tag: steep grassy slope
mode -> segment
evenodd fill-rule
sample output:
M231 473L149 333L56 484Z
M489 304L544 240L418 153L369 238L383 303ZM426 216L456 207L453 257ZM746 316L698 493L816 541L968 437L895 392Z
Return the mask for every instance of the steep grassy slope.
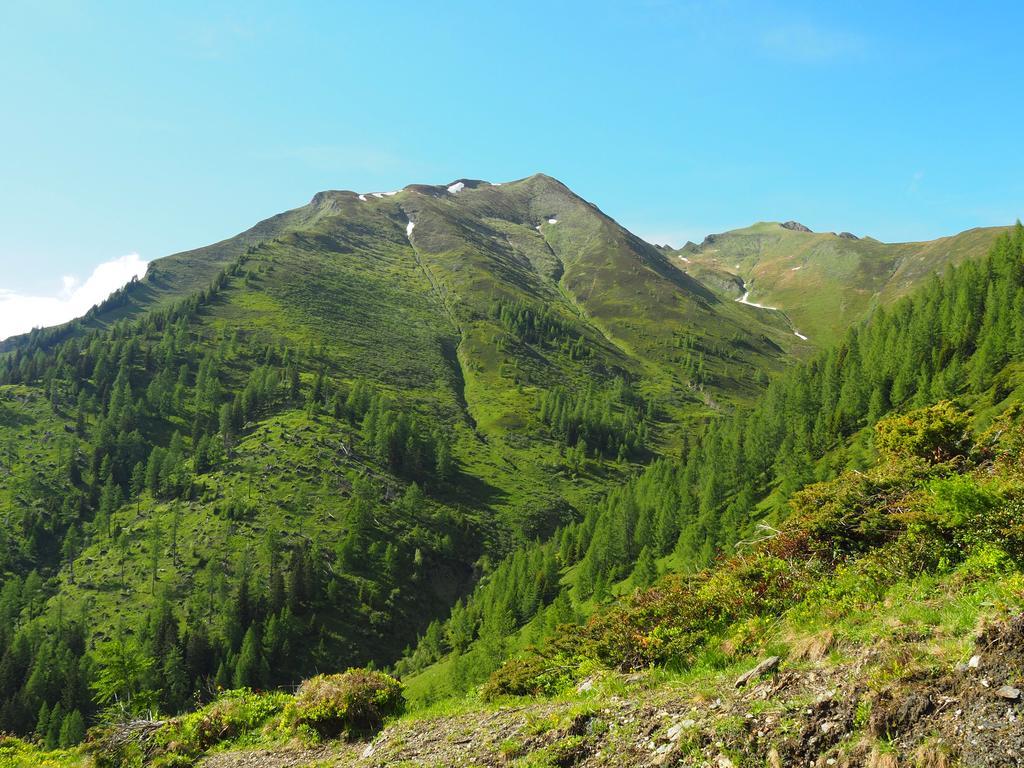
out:
M320 193L308 204L218 245L156 261L147 275L75 323L13 340L1 362L0 444L15 440L0 510L5 522L0 611L13 619L2 641L0 727L27 733L38 722L43 704L89 720L105 699L92 697L96 657L128 654L147 670L116 696L174 710L215 685L286 683L325 665L392 661L504 554L578 517L611 484L616 486L660 454L677 452L693 424L729 404L749 400L787 363L787 330L753 317L673 268L662 253L639 240L553 179L539 176L500 186L467 180L448 187L413 186L392 194Z
M1007 411L995 426L979 434L963 431L967 416L945 405L882 421L877 428L878 466L804 488L796 497L788 524L688 578L673 574L605 609L585 626L564 625L553 640L518 656L464 700L392 717L381 732L357 733L352 740L327 739L296 723L296 698L284 693L229 692L193 715L97 729L86 748L48 753L16 739L0 740L0 753L14 766L84 766L89 756L119 766L197 765L213 768L264 766L514 765L523 768L671 765L748 766L810 764L847 766L1015 766L1024 736L1018 723L1024 704L1024 530L1020 518L1024 497L1023 432L1019 408Z
M923 242L888 244L869 238L858 238L848 233L813 233L795 223L762 222L746 228L708 236L700 245L689 243L674 254L675 263L688 273L718 290L724 296L740 298L749 291L748 301L774 308L785 314L814 347L823 348L834 342L852 324L876 306L888 304L911 291L933 275L942 273L947 266L983 256L1004 227L972 229L954 236Z
M809 365L790 365L806 349L785 317L731 300L727 270L710 265L702 282L684 274L664 251L644 243L552 178L537 176L500 186L465 179L448 186L415 185L389 194L320 193L308 204L214 247L158 260L147 275L74 324L14 340L0 360L0 445L9 444L0 511L6 524L0 552L0 728L67 743L104 708L178 711L220 687L285 685L323 668L394 663L419 636L418 648L400 662L417 702L474 687L523 639L549 636L560 622L597 609L628 585L649 584L661 567L700 568L809 480L864 461L864 444L847 441L890 409L967 392L1005 406L1019 378L1022 233L1001 242L989 268L970 265L867 327Z
M549 634L558 623L591 613L613 596L650 583L661 570L688 572L706 565L741 541L760 537L787 517L789 496L811 480L830 478L845 468L864 469L874 459L867 428L887 413L953 397L976 410L980 423L1021 402L1024 371L1024 228L1016 227L1012 236L1001 236L985 260L967 262L899 303L849 330L842 343L775 379L756 405L710 424L700 433L684 459L657 461L638 477L612 491L580 520L504 562L464 605L457 605L446 624L427 631L415 652L396 669L408 676L411 697L420 701L457 694L478 682L511 649ZM544 580L532 578L543 562Z

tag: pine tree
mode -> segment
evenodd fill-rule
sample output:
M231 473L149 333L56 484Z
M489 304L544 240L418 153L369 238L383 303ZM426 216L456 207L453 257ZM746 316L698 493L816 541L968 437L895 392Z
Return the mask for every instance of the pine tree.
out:
M177 646L173 645L165 652L161 673L162 682L161 691L161 698L164 709L169 712L178 712L186 702L189 690L189 681L181 652Z
M46 749L51 751L59 748L60 744L60 734L64 719L64 711L61 702L58 701L54 706L50 714L45 735L43 742Z
M34 734L35 739L40 742L45 741L49 727L50 717L50 709L45 699L41 705L40 709L37 716L37 722Z
M268 675L266 662L262 654L262 650L256 630L254 626L250 626L246 633L234 668L233 681L234 688L255 688L263 686Z
M658 572L657 565L651 551L650 547L644 546L641 551L631 577L634 586L642 588L650 585L654 583L658 576Z
M58 740L60 748L69 748L78 744L84 740L86 732L84 718L79 710L75 709L63 718Z

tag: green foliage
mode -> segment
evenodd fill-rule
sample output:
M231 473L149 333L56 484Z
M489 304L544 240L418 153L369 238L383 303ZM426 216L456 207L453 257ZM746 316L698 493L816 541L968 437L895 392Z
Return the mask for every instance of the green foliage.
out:
M0 765L4 768L81 768L84 764L80 755L71 751L45 751L36 745L7 735L0 734Z
M966 436L970 422L970 414L963 412L946 400L932 406L914 411L905 415L893 415L879 421L874 428L875 432L874 445L885 460L903 460L914 457L938 464L966 454L971 449Z
M400 714L404 707L402 683L384 673L360 669L350 669L341 674L318 676L304 682L297 691L294 703L286 716L297 725L308 726L324 737L336 737L341 734L354 735L373 732L381 727L385 718Z
M576 667L571 658L558 655L546 657L536 653L526 653L508 660L492 673L481 689L481 697L487 702L502 696L548 696L553 695L566 688L576 677Z
M1021 346L1021 230L1003 239L983 263L968 263L904 302L883 308L830 349L773 380L794 337L773 318L718 297L552 180L537 176L494 192L486 212L414 190L364 203L348 193L331 193L223 244L158 261L145 281L134 283L79 321L4 344L0 361L0 574L0 728L60 745L109 708L179 713L215 686L292 684L328 664L394 664L404 678L440 661L453 673L443 687L460 692L484 680L519 644L543 640L665 570L694 573L751 537L764 514L784 518L784 500L807 484L870 463L870 446L861 431L894 408L904 411L941 400L969 401L984 418L1012 399ZM979 572L1002 567L1019 552L1012 487L989 488L999 502L982 515L969 495L915 487L899 516L875 498L900 494L898 477L859 484L851 475L838 486L809 491L803 508L816 555L832 568L895 536L900 568L926 543L939 543L933 560L956 566L958 545L967 544ZM708 637L771 616L809 574L781 568L774 554L713 578L682 579L669 607L648 601L654 630L630 623L622 646L593 639L602 657L625 665L698 653ZM558 211L559 225L535 227L539 209ZM974 452L992 457L1006 440L995 436ZM946 471L917 467L915 481L927 484ZM415 243L402 232L415 199ZM885 561L862 562L884 584ZM932 445L912 427L897 436ZM707 610L711 628L696 625L696 610ZM865 501L857 514L845 499Z
M583 634L558 632L538 650L511 659L492 678L486 690L522 694L546 692L528 681L541 678L545 659L564 644L571 643L576 664L587 657L628 670L662 663L687 668L727 647L732 654L761 653L772 624L787 614L799 621L840 616L874 606L895 586L932 574L956 573L958 580L985 580L1021 569L1021 489L1017 467L1002 467L994 475L991 464L975 465L964 457L953 466L918 462L883 463L866 472L848 472L831 481L813 485L793 497L794 513L782 530L692 576L670 575L591 617ZM1011 429L1022 433L1024 425L1017 423Z
M499 301L492 302L490 309L490 316L499 321L503 327L524 343L550 346L561 345L569 354L571 359L577 359L587 355L587 349L584 345L583 337L577 332L549 306L535 307L520 301Z
M96 673L92 686L97 702L102 705L120 705L130 713L142 713L151 707L155 693L147 688L148 676L154 661L148 657L137 642L123 636L100 645L95 652Z
M282 693L258 693L245 688L221 692L215 701L195 712L185 715L170 723L160 732L159 741L165 750L194 758L217 744L238 740L257 733L285 708L292 697Z
M994 371L1024 354L1024 324L1005 310L1024 297L1024 228L1000 238L984 263L967 262L889 309L878 310L869 321L850 329L841 343L775 380L753 406L712 421L698 431L679 461L656 460L643 473L585 509L583 519L557 530L550 541L558 541L559 566L570 571L563 589L572 587L577 599L607 603L609 588L634 572L645 546L652 561L669 556L682 570L697 570L752 532L757 519L766 512L785 518L788 497L816 549L831 562L881 545L899 535L928 504L915 483L948 471L947 462L967 460L973 448L966 429L972 417L948 397L986 398L987 376L968 376L970 371ZM698 633L675 627L663 638L642 630L607 639L624 647L601 652L628 665L673 655L683 658L703 643ZM684 625L706 608L710 622L744 618L686 596L694 590L680 588L651 610L681 601L679 621ZM848 466L863 469L871 455L849 443L867 444L861 433L880 419L874 445L887 461L894 457L911 466L873 473L841 472ZM515 598L492 583L482 583L466 605L515 606ZM946 537L940 550L922 555L932 564L956 559L956 537ZM1017 546L1012 521L1002 518L1000 535L1007 546ZM745 600L743 591L722 594L726 605ZM513 626L522 626L533 617L513 612ZM1009 444L1002 432L984 443ZM814 485L815 480L838 476L836 484ZM485 655L469 653L475 669ZM904 410L905 414L884 418L890 409ZM418 647L410 657L414 663L424 656ZM641 581L650 573L645 557ZM652 645L634 648L640 637Z
M642 414L642 403L621 379L601 391L590 387L578 396L561 387L543 393L539 399L540 417L567 447L580 445L607 457L622 459L633 455L644 447L648 426Z

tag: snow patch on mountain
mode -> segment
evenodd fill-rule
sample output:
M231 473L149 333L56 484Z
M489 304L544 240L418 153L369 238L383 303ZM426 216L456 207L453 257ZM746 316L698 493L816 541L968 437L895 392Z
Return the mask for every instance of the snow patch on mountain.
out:
M748 289L743 295L734 301L750 306L766 310L777 311L777 308L749 301L748 298L751 293Z

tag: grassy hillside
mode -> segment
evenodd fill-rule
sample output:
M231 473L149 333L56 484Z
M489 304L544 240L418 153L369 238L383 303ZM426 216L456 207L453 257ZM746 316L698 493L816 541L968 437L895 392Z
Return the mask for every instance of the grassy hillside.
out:
M690 243L672 255L674 262L687 273L712 286L723 295L738 299L749 291L748 301L777 309L789 319L794 329L808 337L808 344L823 349L837 340L847 328L877 306L887 305L923 284L930 276L942 274L947 267L985 254L1005 227L981 228L927 242L887 244L868 237L859 238L847 233L813 233L795 223L762 222L746 228L708 236L700 245Z
M43 704L89 722L106 702L93 696L97 658L114 653L137 659L147 672L117 695L172 710L218 686L283 684L328 664L391 663L506 553L580 516L580 511L661 455L679 452L692 425L734 403L746 402L788 364L784 329L761 323L672 268L662 253L639 240L553 179L539 176L500 186L466 180L450 187L413 186L386 196L330 191L229 241L153 262L149 273L74 323L13 340L0 361L0 443L14 445L5 463L2 611L13 619L3 643L0 727L24 733L37 727Z
M778 523L794 490L870 460L865 428L890 411L959 396L1001 411L1017 397L1021 345L1021 230L999 241L983 268L974 260L847 333L841 344L801 364L814 348L795 335L788 317L733 301L727 269L708 265L700 282L555 180L541 175L499 186L465 179L446 187L417 185L383 195L331 192L217 246L156 261L149 274L73 324L14 340L0 359L0 446L6 446L0 547L0 727L57 746L78 743L87 724L159 710L173 714L214 697L218 689L288 686L319 671L355 665L396 665L415 704L470 692L524 643L559 637L559 625L602 610L615 596L654 582L661 570L696 571L763 522ZM906 262L908 281L922 269Z
M844 469L863 470L874 460L868 427L887 414L953 397L975 409L981 424L1021 401L1024 345L1024 316L1015 311L1024 301L1024 229L1017 227L1012 237L1000 237L986 260L968 262L895 306L850 329L842 343L795 368L772 383L758 403L706 426L682 460L655 462L639 476L611 491L578 522L563 526L550 538L504 561L464 604L457 604L446 624L428 629L414 653L397 668L407 676L413 700L430 700L459 694L478 683L513 649L551 633L558 623L592 613L616 595L650 583L661 570L688 572L706 565L739 542L757 539L786 519L791 494L809 482L831 478Z
M1024 662L1024 530L1019 509L1024 501L1020 408L1011 409L984 432L964 432L965 414L943 406L880 421L874 438L881 458L876 467L808 486L795 496L789 522L691 577L673 574L601 611L584 626L562 625L551 638L511 659L481 688L458 702L411 711L339 740L302 725L308 694L228 692L193 715L96 729L85 748L51 752L15 739L0 740L0 752L12 766L84 766L89 758L107 765L194 765L223 768L255 764L304 766L506 764L521 766L629 766L679 764L749 766L815 763L849 766L947 765L952 766L1013 765L1019 752ZM940 438L906 427L924 422L940 429ZM356 695L338 684L339 702Z

